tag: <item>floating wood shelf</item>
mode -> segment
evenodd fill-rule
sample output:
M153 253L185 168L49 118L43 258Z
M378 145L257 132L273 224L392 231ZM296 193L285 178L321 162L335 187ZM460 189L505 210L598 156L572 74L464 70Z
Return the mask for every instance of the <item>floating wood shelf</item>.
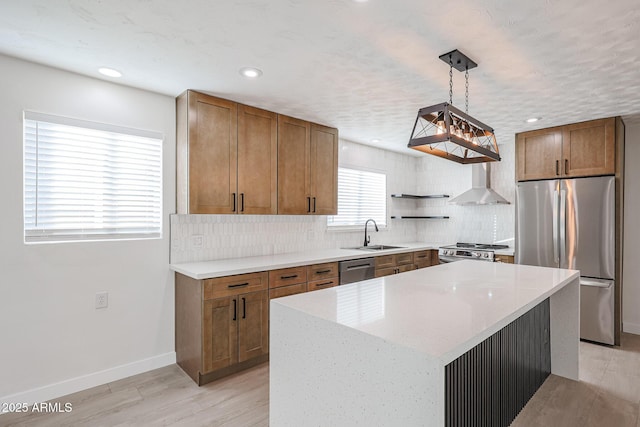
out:
M391 197L394 198L416 199L422 199L443 198L449 198L450 196L445 194L433 195L422 195L400 194L392 194Z
M391 219L448 219L451 217L447 216L391 216Z

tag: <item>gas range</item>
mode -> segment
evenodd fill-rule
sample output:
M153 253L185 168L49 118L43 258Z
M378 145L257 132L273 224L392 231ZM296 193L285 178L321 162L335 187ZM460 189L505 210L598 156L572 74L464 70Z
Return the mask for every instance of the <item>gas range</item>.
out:
M439 256L441 263L446 263L465 259L469 259L492 262L495 260L495 250L504 249L508 248L508 245L483 244L471 243L458 243L455 245L439 247Z

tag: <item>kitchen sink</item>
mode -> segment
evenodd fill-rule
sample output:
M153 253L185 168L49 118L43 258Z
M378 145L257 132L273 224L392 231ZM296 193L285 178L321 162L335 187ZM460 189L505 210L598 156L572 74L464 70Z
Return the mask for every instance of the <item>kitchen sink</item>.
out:
M354 248L352 249L364 250L368 250L375 251L391 249L397 249L406 248L404 247L399 246L381 245L369 245L367 246L362 246Z

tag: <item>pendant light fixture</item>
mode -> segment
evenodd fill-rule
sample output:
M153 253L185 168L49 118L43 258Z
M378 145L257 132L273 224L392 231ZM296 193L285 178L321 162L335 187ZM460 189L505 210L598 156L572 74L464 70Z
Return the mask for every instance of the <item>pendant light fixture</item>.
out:
M468 104L469 70L474 68L478 65L457 49L438 57L450 66L449 77L449 103L442 103L420 109L413 130L408 146L410 148L441 157L463 164L501 161L493 129L468 114ZM453 87L453 68L459 71L465 71L465 111L463 112L452 105Z

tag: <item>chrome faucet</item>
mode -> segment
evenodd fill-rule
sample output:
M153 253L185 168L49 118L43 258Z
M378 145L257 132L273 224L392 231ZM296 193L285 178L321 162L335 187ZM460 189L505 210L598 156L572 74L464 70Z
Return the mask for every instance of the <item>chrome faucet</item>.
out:
M368 236L367 231L368 222L372 221L375 227L375 231L378 232L379 230L375 220L371 219L369 219L365 222L364 233L364 242L363 246L367 247L370 242L370 236Z

